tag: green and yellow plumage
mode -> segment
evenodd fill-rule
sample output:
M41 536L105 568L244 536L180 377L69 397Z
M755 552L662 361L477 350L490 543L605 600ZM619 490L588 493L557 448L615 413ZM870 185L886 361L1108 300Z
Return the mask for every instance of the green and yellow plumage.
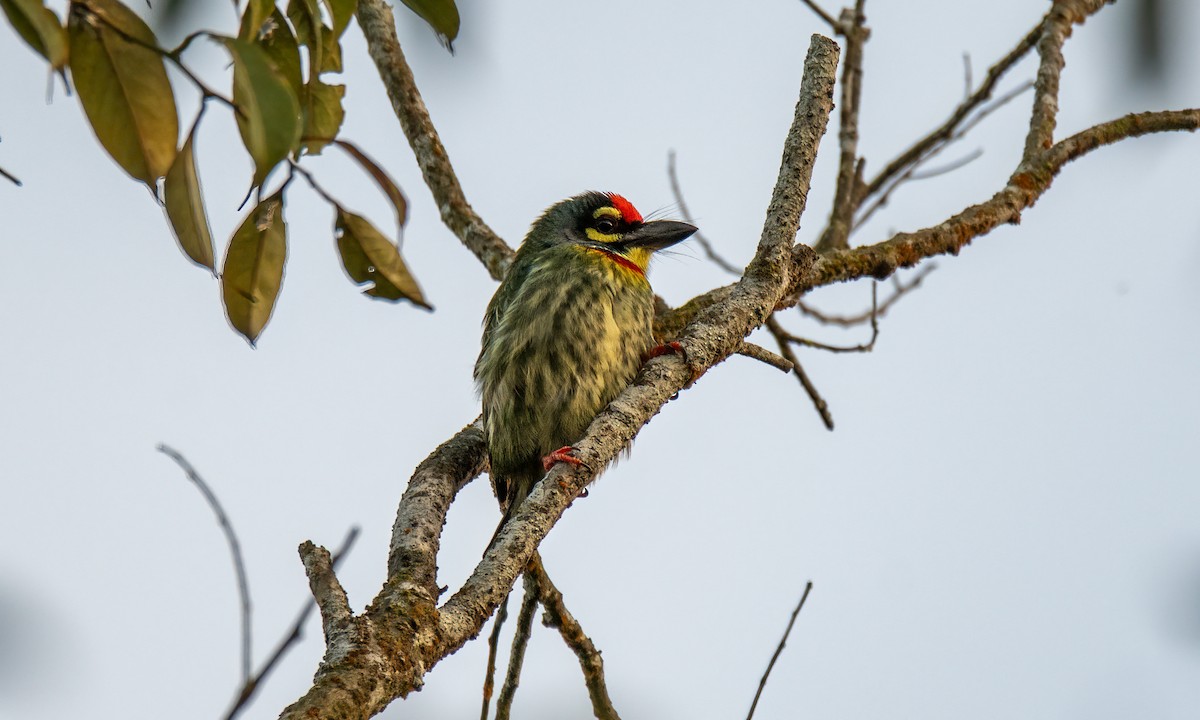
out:
M682 240L697 230L692 225L670 221L644 221L629 202L615 194L587 193L553 205L533 224L485 315L482 347L474 372L483 405L483 424L491 462L491 475L506 511L501 528L545 473L543 460L579 439L598 412L629 384L652 345L653 293L645 274L652 253Z

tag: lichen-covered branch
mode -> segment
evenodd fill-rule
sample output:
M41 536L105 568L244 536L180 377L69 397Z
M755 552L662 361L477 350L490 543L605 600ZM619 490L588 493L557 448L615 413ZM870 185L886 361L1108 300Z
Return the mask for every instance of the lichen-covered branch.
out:
M359 0L356 16L397 117L415 155L424 179L438 206L443 222L483 264L494 279L501 280L512 258L513 251L479 216L468 203L441 141L415 83L412 72L401 50L396 33L393 12L383 0Z
M881 243L825 255L818 261L813 274L798 290L792 301L812 288L865 277L884 279L900 268L912 266L924 259L944 254L956 254L974 239L986 234L999 225L1019 223L1023 211L1032 206L1050 186L1053 179L1065 164L1101 146L1151 133L1200 129L1200 108L1185 110L1136 113L1092 127L1060 142L1024 161L1002 189L986 201L970 206L938 225L913 232L900 233Z

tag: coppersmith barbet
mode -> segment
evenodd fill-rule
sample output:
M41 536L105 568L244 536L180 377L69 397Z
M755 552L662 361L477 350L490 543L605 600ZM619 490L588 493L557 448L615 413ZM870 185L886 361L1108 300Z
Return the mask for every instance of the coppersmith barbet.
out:
M646 221L628 200L614 193L588 192L553 205L533 224L485 313L481 352L473 372L481 396L483 425L491 466L491 476L504 509L501 529L549 468L556 462L575 462L570 445L580 439L595 416L630 383L653 345L652 326L655 298L645 274L653 253L682 241L697 230L692 224L666 220Z

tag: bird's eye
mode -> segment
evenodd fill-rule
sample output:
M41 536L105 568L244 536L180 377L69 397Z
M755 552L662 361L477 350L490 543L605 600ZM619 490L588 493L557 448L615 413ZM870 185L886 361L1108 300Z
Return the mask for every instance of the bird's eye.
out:
M614 234L617 228L617 223L615 219L610 217L600 217L595 223L595 229L602 234Z

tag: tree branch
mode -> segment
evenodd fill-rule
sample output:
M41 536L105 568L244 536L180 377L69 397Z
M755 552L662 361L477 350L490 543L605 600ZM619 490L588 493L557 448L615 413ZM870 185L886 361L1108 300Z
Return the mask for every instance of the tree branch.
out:
M536 547L579 492L626 446L639 429L699 373L733 353L748 333L764 321L780 298L812 268L813 254L807 247L792 248L809 185L813 161L830 112L838 51L831 39L813 36L793 125L785 142L784 159L757 252L746 273L724 302L714 305L690 324L682 337L687 359L666 355L648 363L631 386L597 417L577 447L583 467L558 465L532 491L463 586L440 609L436 607L436 550L446 510L455 493L483 466L483 437L477 426L470 426L433 453L417 470L400 504L394 529L388 581L373 602L357 617L350 616L344 597L329 589L337 582L322 566L320 552L306 545L303 552L315 594L329 629L326 655L307 694L282 712L283 718L368 718L392 701L421 686L425 672L477 634L529 562Z
M308 617L315 606L315 600L310 599L293 623L289 632L280 641L273 652L254 674L244 684L225 716L225 720L232 720L245 708L263 682L278 664L291 647L303 637L303 629ZM340 547L334 554L331 561L331 566L334 570L353 546L360 532L357 526L349 530Z
M505 680L497 700L495 720L510 720L512 705L519 682L525 655L531 635L533 618L538 604L538 590L536 582L526 572L525 579L524 595L519 611Z
M393 107L416 158L424 179L436 202L443 222L484 265L494 280L501 280L515 253L479 216L468 203L443 145L417 88L411 71L401 50L396 33L394 16L389 6L382 0L358 0L356 16Z
M219 525L226 538L233 561L240 601L242 682L247 685L251 679L252 645L252 621L251 601L248 580L238 538L232 524L215 494L191 464L180 452L160 442L157 447L159 451L172 459L184 472L187 478L197 487L216 516Z
M924 259L943 254L956 254L974 239L986 234L999 225L1019 222L1023 211L1036 203L1065 164L1099 147L1121 140L1158 132L1186 130L1193 131L1200 128L1200 109L1136 113L1089 128L1023 161L1006 186L986 201L971 206L938 225L913 232L900 233L881 243L828 254L819 259L813 274L796 295L785 300L790 305L802 294L813 288L864 277L885 278L901 267L910 267Z
M796 607L791 614L788 624L778 645L770 660L766 669L761 679L747 716L747 720L752 720L758 702L765 687L774 665L785 647L788 638L796 620L804 605L813 587L813 583L809 581Z
M841 84L841 100L839 122L840 157L835 196L828 224L814 248L819 253L832 249L847 247L854 216L859 203L858 187L861 183L862 165L857 153L859 115L861 100L863 49L870 33L865 25L864 0L856 0L854 9L847 8L842 11L837 27L839 35L845 38L846 47Z
M1045 20L1038 23L1018 44L1015 48L989 69L983 82L977 90L963 101L943 124L919 140L889 163L874 177L861 188L860 202L880 191L884 185L924 158L934 147L947 141L975 109L990 99L1001 78L1035 46L1041 34Z
M598 415L576 447L582 466L557 465L537 484L461 588L437 608L436 554L446 511L456 492L484 467L484 442L478 427L468 427L437 450L416 471L400 504L394 529L388 579L378 596L359 617L352 616L331 572L324 571L319 551L307 546L304 559L330 631L325 658L307 695L284 711L283 718L367 718L422 685L424 673L476 635L533 557L536 548L570 503L672 397L740 347L748 333L813 287L867 276L882 277L933 255L955 251L1003 222L1013 222L1040 197L1063 164L1109 142L1146 133L1200 127L1200 110L1135 115L1098 125L1024 160L1003 190L934 227L899 235L876 245L832 252L820 258L794 241L809 186L812 163L830 111L838 51L833 41L814 35L792 127L785 142L782 165L755 256L738 283L709 291L662 317L655 328L676 331L684 353L651 359L623 393ZM1066 0L1055 7L1089 7ZM366 6L379 0L367 0L359 6L360 22Z
M539 555L535 555L525 576L532 579L538 591L538 599L544 608L543 625L558 629L565 643L577 655L592 704L594 715L599 720L619 720L619 715L613 706L607 690L601 653L587 636L578 622L565 606L563 596L547 575Z

